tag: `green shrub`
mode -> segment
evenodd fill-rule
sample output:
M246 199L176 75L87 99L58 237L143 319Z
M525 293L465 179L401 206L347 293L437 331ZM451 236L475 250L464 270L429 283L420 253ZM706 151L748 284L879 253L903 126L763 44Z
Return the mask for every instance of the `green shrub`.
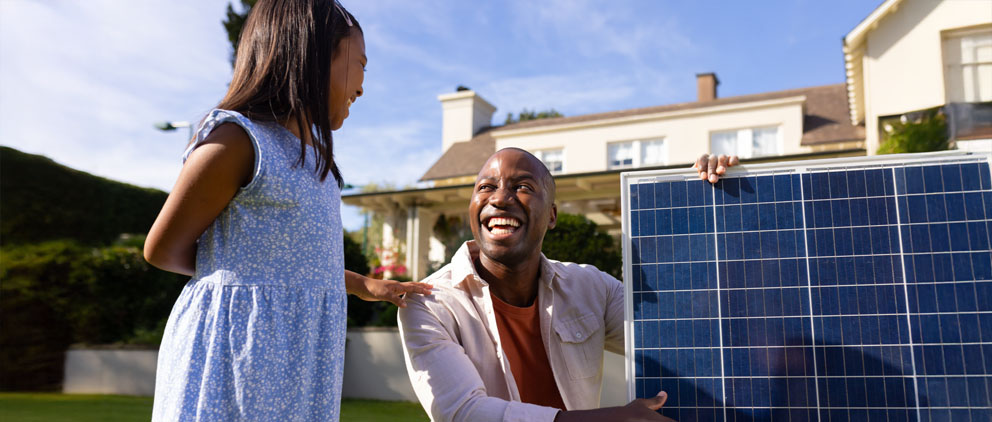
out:
M919 120L903 122L897 119L881 122L883 127L890 126L891 130L884 136L877 154L908 153L938 151L948 149L948 130L945 116L936 109L923 112Z
M165 192L131 185L103 178L63 166L43 156L29 154L7 147L0 147L0 216L0 237L4 246L62 239L73 239L82 244L95 245L106 245L115 241L121 233L147 233L167 197Z
M564 213L559 213L556 227L548 231L544 239L542 250L546 257L564 262L570 262L592 265L616 278L620 279L622 271L622 259L620 250L614 238L608 234L599 230L596 224L582 216Z
M160 340L147 334L155 331L162 325L182 287L185 277L155 269L144 261L140 248L129 246L90 247L74 241L58 240L38 244L7 246L0 249L0 343L0 389L54 389L61 383L64 354L70 344L140 343Z

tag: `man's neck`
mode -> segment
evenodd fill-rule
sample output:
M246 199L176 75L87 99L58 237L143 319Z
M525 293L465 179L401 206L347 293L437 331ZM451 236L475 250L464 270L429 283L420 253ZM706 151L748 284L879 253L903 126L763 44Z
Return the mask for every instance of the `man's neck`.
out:
M512 267L491 259L480 253L478 258L473 262L479 275L489 283L491 293L504 302L517 307L525 307L531 305L537 296L538 286L538 279L540 275L540 255Z

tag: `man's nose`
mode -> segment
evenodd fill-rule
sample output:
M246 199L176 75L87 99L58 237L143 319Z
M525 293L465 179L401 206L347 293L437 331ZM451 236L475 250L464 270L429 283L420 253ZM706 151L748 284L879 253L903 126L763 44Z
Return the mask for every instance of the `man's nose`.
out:
M498 207L504 207L510 204L515 200L514 193L511 188L503 187L498 187L489 198L489 204Z

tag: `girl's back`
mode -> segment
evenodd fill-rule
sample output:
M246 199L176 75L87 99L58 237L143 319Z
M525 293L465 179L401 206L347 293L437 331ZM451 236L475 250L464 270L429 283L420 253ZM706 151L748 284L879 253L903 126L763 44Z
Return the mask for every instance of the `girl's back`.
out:
M346 311L339 187L333 182L322 182L314 170L314 154L309 152L303 165L299 165L300 140L279 123L252 121L233 111L215 110L207 116L186 156L222 123L236 123L248 134L256 155L252 181L237 192L229 204L199 238L196 253L196 271L176 303L166 329L159 359L154 420L293 420L336 419L338 414L346 330Z

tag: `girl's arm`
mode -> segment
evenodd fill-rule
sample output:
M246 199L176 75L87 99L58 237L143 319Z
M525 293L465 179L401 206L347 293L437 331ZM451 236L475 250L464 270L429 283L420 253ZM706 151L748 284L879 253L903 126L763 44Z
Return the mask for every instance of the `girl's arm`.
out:
M225 123L214 129L200 145L189 156L182 168L177 181L149 232L144 245L144 257L152 265L164 270L189 276L193 274L195 267L196 241L234 197L240 187L248 184L251 180L254 168L254 149L248 136L242 128L232 123Z
M366 277L354 272L345 270L345 282L348 293L352 294L366 301L388 301L402 308L407 306L403 297L408 293L415 293L427 295L431 294L432 285L418 282L399 282L391 280L381 280Z

